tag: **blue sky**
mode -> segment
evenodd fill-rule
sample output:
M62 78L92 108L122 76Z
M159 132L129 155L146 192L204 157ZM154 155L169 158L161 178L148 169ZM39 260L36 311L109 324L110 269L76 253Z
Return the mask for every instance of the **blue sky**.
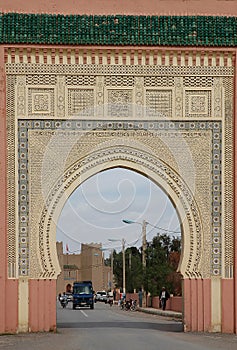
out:
M93 242L102 243L103 248L113 248L120 249L120 242L109 242L108 239L116 239L120 240L124 238L126 242L126 247L134 245L140 248L141 244L141 233L142 227L138 224L123 224L122 219L128 219L141 223L145 220L153 225L158 226L171 231L180 231L180 224L175 209L166 194L154 183L145 177L133 171L121 168L115 168L97 174L90 178L77 188L67 201L61 213L57 226L57 241L63 241L64 249L67 243L71 252L80 252L80 244ZM147 241L151 241L154 236L159 232L166 233L147 224ZM181 234L173 234L176 236Z

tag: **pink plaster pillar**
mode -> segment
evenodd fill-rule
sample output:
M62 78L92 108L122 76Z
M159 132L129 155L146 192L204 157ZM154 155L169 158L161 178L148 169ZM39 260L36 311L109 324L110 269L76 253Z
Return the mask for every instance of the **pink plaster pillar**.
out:
M5 304L6 308L5 325L5 332L8 333L16 333L18 328L18 280L16 279L8 279L6 282L6 292L7 290Z
M184 302L183 306L184 308L184 331L191 331L191 302L190 304L191 296L191 280L186 278L183 280L183 284Z
M223 279L222 282L222 332L225 333L233 333L234 331L234 283L233 279Z
M207 279L184 279L184 327L185 331L210 331L211 327L211 280Z
M202 286L203 294L202 298L203 302L203 331L205 331L207 332L211 330L211 279L203 279L202 282Z
M56 331L56 280L29 280L29 327L30 331L34 332L43 331Z

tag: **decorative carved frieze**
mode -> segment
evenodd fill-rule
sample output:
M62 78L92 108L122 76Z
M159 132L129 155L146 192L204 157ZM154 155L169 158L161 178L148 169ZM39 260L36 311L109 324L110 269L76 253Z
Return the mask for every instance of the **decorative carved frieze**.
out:
M118 64L124 57L117 55L116 50L100 58L101 52L97 52L98 57L90 60L91 64L86 64L90 59L80 51L70 51L70 65L65 58L65 64L13 63L17 53L13 56L9 48L10 56L6 65L7 81L7 92L8 154L9 277L17 276L17 264L21 275L56 278L57 272L57 264L52 254L52 238L49 233L56 229L51 221L56 214L57 201L62 202L58 189L56 197L52 195L52 189L61 186L63 197L75 184L76 178L82 173L93 172L93 168L106 162L127 161L133 162L157 174L157 180L164 181L174 196L180 197L180 202L186 215L187 225L183 233L189 237L190 248L183 273L191 277L207 276L210 270L212 275L221 275L224 269L226 277L231 277L233 265L233 232L232 218L233 190L232 177L233 153L232 147L233 137L232 111L233 91L233 68L230 61L218 57L218 62L223 64L216 66L216 61L211 59L212 65L208 66L199 54L195 59L201 61L199 66L185 65L192 60L176 54L165 53L167 65L158 65L163 59L159 52L151 52L151 57L135 51L132 57L129 52L123 66ZM42 167L42 160L34 155L48 150L47 145L58 131L64 135L63 139L68 139L68 132L73 132L69 138L72 145L76 141L77 147L70 150L63 173L49 174L44 195L47 203L34 208L34 203L40 203L41 188L36 186L33 192L37 177L34 169ZM170 143L182 131L182 139L189 145L190 152L197 178L194 189L189 187L190 164L186 165L185 173L175 166L179 159L183 159L183 149L180 144ZM111 142L110 153L105 155L103 148L97 152L103 138L107 142ZM174 158L170 158L165 171L161 160L164 155L168 156L169 151L173 152ZM194 138L202 137L204 131L205 136L202 140L203 147L201 152ZM148 157L144 147L155 153L153 158ZM54 61L64 57L63 52L58 51ZM116 148L121 140L127 145L120 149ZM210 210L205 213L207 202L211 203ZM66 150L58 147L60 157ZM165 137L167 143L164 149L162 141ZM131 147L136 149L137 155L132 154ZM77 164L77 169L71 170L72 164ZM60 158L55 157L56 169ZM27 58L33 61L34 52ZM130 59L136 64L129 66ZM18 139L14 139L18 128ZM18 203L14 198L18 192ZM172 169L176 169L176 173L172 175ZM38 246L34 244L38 236ZM53 54L49 49L47 55ZM36 215L31 216L32 209ZM16 217L16 206L19 212ZM18 171L18 178L14 177ZM17 172L15 167L18 162Z

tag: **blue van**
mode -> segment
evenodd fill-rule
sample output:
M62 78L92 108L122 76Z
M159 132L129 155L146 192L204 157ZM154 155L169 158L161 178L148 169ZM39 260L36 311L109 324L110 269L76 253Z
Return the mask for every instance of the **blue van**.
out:
M94 293L91 281L83 281L79 282L74 282L73 285L73 309L76 309L77 306L82 307L90 307L90 309L94 309Z

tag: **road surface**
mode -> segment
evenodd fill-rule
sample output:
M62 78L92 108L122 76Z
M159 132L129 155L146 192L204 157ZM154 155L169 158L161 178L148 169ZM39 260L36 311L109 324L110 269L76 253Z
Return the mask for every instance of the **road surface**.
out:
M213 349L230 350L237 350L237 336L231 335L183 333L183 327L181 322L139 312L123 311L116 306L111 307L107 304L96 302L94 310L86 309L82 309L72 310L71 305L67 309L62 309L58 304L57 313L57 320L58 331L56 334L50 333L28 334L7 336L0 336L0 349L9 350L106 350L145 350L209 350Z

